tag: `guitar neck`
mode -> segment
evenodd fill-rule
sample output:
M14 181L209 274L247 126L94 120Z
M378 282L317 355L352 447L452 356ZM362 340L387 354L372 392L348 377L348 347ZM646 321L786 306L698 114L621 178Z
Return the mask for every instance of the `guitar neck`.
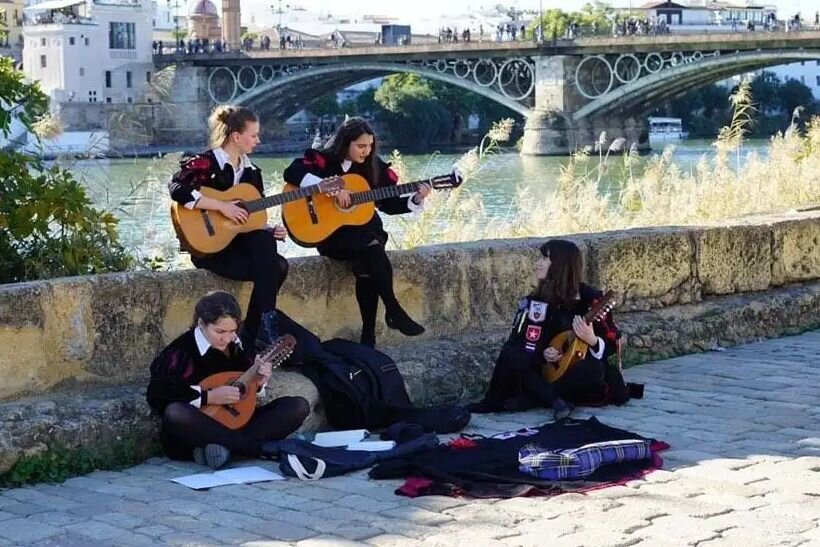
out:
M317 184L305 187L301 187L295 190L265 197L245 202L245 206L248 212L252 213L308 197L320 192L320 186Z
M451 175L444 175L418 181L401 184L382 187L362 192L356 192L351 195L352 204L360 204L372 202L417 192L419 188L422 184L428 184L434 188L438 182L446 182L450 180Z

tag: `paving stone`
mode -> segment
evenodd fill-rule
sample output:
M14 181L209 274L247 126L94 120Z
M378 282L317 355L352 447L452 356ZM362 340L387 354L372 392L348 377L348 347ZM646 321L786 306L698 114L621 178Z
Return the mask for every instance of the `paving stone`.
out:
M14 542L19 544L32 542L60 534L62 529L51 525L20 518L4 520L0 526L0 537Z
M416 540L401 535L393 534L381 534L381 535L370 538L364 543L380 547L418 547L424 544L420 541Z

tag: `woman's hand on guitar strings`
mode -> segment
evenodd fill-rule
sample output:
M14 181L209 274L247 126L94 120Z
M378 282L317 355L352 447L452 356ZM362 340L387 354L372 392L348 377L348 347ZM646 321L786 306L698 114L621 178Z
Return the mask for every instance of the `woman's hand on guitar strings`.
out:
M335 198L339 206L343 208L346 208L350 206L352 200L350 192L344 189L342 189L335 193Z
M274 226L267 226L266 229L272 232L275 239L279 241L284 241L287 236L287 229L282 225L278 224Z
M229 219L238 224L244 224L247 220L249 216L247 210L240 206L241 201L237 200L230 202L221 202L222 204L219 209L219 212Z
M597 337L591 324L587 323L581 316L575 316L573 320L573 329L577 337L590 346L595 346L597 343Z
M559 350L553 347L547 347L543 352L543 356L545 360L549 363L553 363L558 362L562 359L563 355Z
M428 184L424 183L420 184L417 192L413 199L414 202L419 205L423 202L424 199L428 197L432 190L432 187Z
M236 403L240 400L240 392L239 388L233 386L225 385L209 390L208 389L207 402L210 405L224 405Z
M272 373L272 366L270 361L263 361L258 355L255 362L258 366L257 373L261 378L260 384L265 385L270 377Z

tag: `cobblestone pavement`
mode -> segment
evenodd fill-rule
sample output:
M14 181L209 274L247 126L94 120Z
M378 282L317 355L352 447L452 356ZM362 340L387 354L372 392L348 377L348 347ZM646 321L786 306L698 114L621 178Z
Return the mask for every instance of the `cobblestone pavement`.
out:
M41 546L220 545L272 546L277 545L462 545L633 546L725 546L820 545L820 370L820 331L807 334L658 362L628 370L629 379L647 383L647 398L622 407L594 410L603 422L667 441L673 448L665 453L666 467L641 480L584 495L481 501L435 497L412 499L393 495L398 481L368 481L364 473L306 483L297 480L225 487L199 493L169 482L169 478L201 470L198 466L157 458L121 472L97 472L58 484L0 491L0 546L32 544ZM544 412L475 416L469 432L495 433L547 421Z

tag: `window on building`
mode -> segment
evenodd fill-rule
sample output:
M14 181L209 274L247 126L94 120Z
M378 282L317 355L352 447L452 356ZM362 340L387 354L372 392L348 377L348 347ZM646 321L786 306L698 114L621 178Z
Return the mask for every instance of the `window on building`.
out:
M150 84L151 80L151 72L149 71L147 72L146 73L146 82Z
M106 97L106 103L112 103L112 98L110 97Z
M96 103L97 101L97 94L96 90L94 90L88 92L88 102Z
M800 64L801 66L805 66L805 61L801 61Z
M85 46L89 46L90 45L90 41L88 37L86 37L85 39L84 37L84 42Z
M105 87L107 88L111 88L112 86L112 75L111 71L105 71Z
M800 82L803 84L805 84L805 76L801 75L800 78Z
M85 76L85 71L84 67L79 67L79 76L81 77Z
M41 44L40 42L41 47L45 47L47 42L46 39L47 38L41 38Z
M46 55L40 55L40 64L41 68L46 68L47 66L47 62Z
M69 37L69 45L71 46L75 45L75 37Z
M131 88L132 86L132 72L130 71L126 71L126 86L127 88Z
M128 103L132 103L133 101L132 97L128 96L130 97L127 97L127 101Z
M817 66L820 66L820 60L817 60L816 63Z
M136 44L135 23L109 22L109 49L120 49L131 50L136 49Z

